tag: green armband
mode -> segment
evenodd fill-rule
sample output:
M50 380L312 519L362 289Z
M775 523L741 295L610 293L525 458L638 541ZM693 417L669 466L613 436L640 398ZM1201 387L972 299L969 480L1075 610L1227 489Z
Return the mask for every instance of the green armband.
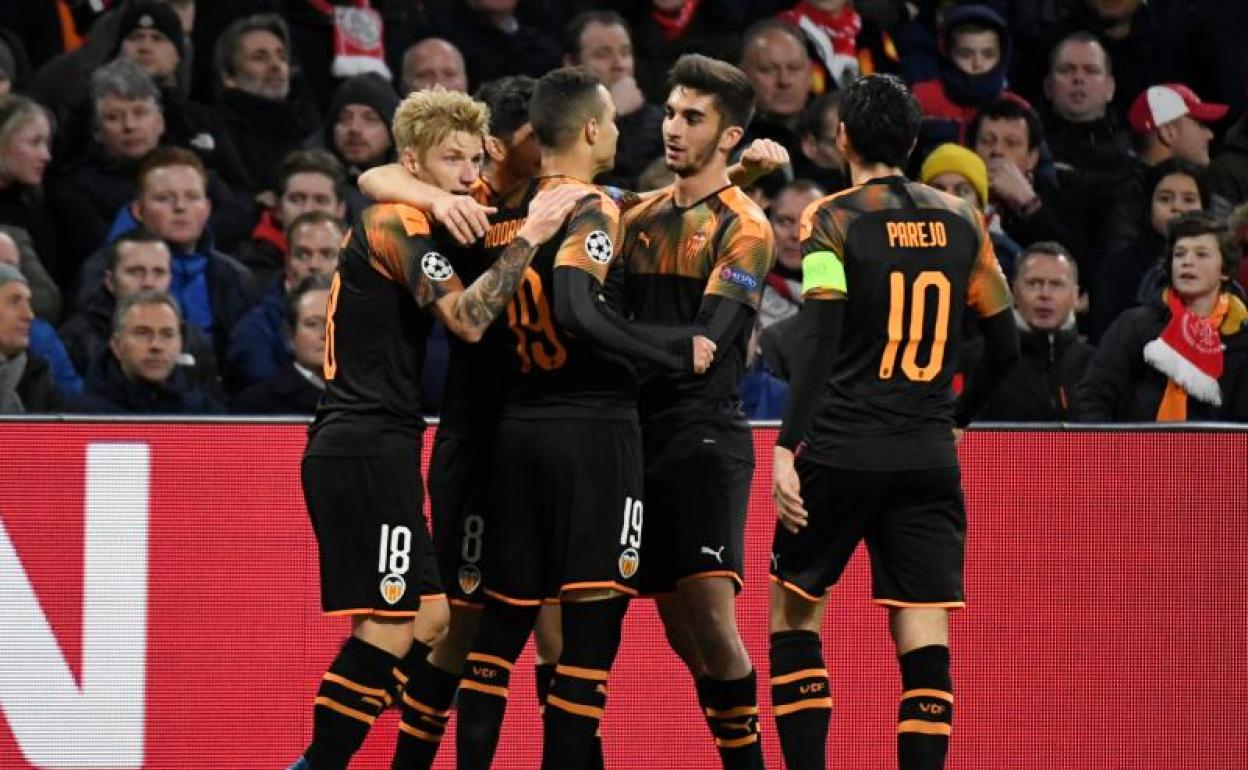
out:
M802 262L803 280L803 294L818 290L834 290L843 293L847 293L847 283L843 264L837 255L830 251L820 251L811 253L805 256Z

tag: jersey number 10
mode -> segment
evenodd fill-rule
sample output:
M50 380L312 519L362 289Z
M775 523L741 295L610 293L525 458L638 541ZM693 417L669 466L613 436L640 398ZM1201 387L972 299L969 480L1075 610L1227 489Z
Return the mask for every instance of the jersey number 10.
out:
M941 370L948 336L952 287L947 277L939 271L921 271L909 288L909 320L907 325L907 290L905 274L894 270L890 275L888 339L880 364L879 377L885 380L893 376L899 348L902 342L906 343L901 356L901 370L907 379L918 382L928 382L934 379ZM931 332L931 349L926 363L918 364L919 345L929 335L924 326L929 291L935 289L937 306L935 328Z

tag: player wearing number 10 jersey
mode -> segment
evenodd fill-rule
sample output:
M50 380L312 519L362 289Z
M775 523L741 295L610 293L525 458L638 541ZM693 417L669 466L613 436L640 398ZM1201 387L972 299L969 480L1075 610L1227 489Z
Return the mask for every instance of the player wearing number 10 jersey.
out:
M953 695L949 669L948 610L963 605L962 570L965 520L953 428L963 426L1018 354L1009 292L981 218L966 203L905 179L901 172L917 135L921 110L902 82L890 76L870 76L851 83L842 96L838 147L849 163L855 187L811 204L802 216L804 304L799 316L799 363L775 454L775 492L779 516L773 543L770 648L774 711L787 765L794 770L823 770L831 697L818 634L827 589L837 581L859 541L865 540L871 557L874 601L888 607L903 683L897 731L899 765L904 770L942 769L952 727ZM964 307L979 316L987 353L956 403L951 389Z

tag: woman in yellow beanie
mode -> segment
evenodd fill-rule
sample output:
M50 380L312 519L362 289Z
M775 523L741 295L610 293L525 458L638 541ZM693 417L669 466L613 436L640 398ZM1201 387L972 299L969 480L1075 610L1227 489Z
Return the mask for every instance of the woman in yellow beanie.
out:
M1020 246L1005 234L1001 227L999 219L988 204L989 189L987 168L982 159L973 151L953 143L946 143L939 146L930 153L921 166L920 181L946 193L963 199L975 206L985 217L998 261L1007 276L1012 282L1016 260L1021 252Z

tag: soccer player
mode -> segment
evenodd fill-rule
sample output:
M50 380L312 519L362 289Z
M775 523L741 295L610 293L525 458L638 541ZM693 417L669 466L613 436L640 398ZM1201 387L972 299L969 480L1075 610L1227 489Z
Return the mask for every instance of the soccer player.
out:
M740 389L748 342L765 280L776 256L772 229L763 211L728 179L728 158L749 124L754 106L754 88L742 71L724 62L693 54L681 56L671 72L663 131L666 167L676 175L675 183L624 213L623 251L629 309L640 323L699 326L716 343L719 354L704 378L669 371L646 380L640 391L639 408L644 444L648 555L641 569L641 591L654 595L669 638L694 677L700 703L726 770L750 770L763 767L757 716L756 676L736 626L734 599L742 583L745 522L754 460L751 430L741 409Z
M843 93L837 143L850 168L854 187L811 204L802 215L804 303L798 319L799 360L774 458L774 494L778 507L771 568L770 650L773 706L786 764L793 770L823 770L832 700L819 634L828 588L836 583L859 541L865 539L871 556L874 601L887 608L903 683L897 731L899 767L905 770L943 768L952 724L953 702L948 641L948 610L964 606L962 573L965 519L955 443L958 433L1019 355L1009 290L980 217L968 203L903 178L902 172L916 139L921 116L919 105L899 78L875 74L855 81ZM967 305L979 318L986 352L956 403L950 389Z
M422 596L442 593L421 511L420 445L423 423L420 406L421 360L430 314L437 316L455 336L476 341L506 305L538 247L556 232L580 193L567 187L533 199L526 222L506 251L466 289L444 255L450 238L433 230L423 212L401 205L385 204L365 208L352 228L331 287L324 368L326 389L311 427L302 465L302 484L319 549L323 609L327 614L352 616L352 632L322 680L315 699L312 742L293 768L345 768L380 712L395 698L402 677L397 665L413 646L414 628ZM466 191L477 177L488 120L487 108L461 94L423 91L406 99L395 114L394 133L404 167L414 176L450 191ZM432 636L446 621L423 619Z
M618 240L618 211L611 198L587 181L613 164L617 134L609 91L586 69L564 68L543 76L530 103L530 119L542 149L541 173L531 186L531 194L561 183L580 184L583 196L562 231L540 250L507 312L518 370L509 388L494 446L495 476L487 541L486 601L478 633L461 681L459 767L465 770L490 767L506 702L510 671L530 633L543 600L558 599L562 605L562 652L550 684L544 714L543 769L581 768L591 754L605 703L608 676L619 645L622 621L642 560L643 501L641 453L632 358L697 374L709 367L715 344L691 331L661 344L624 321L602 298Z

